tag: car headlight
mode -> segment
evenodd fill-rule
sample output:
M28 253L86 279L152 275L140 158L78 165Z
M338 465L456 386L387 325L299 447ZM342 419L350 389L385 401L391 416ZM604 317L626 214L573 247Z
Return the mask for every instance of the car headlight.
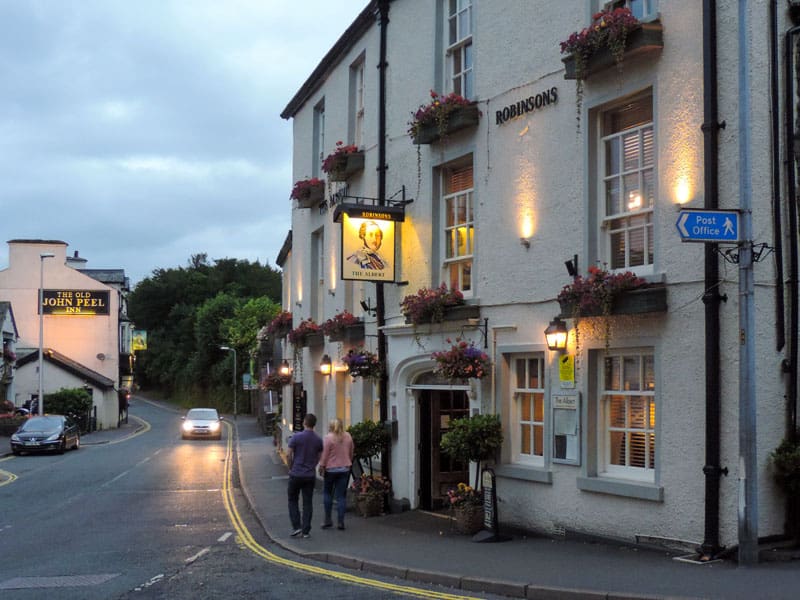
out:
M59 440L61 436L61 432L56 432L47 437L45 441L55 441Z
M220 423L218 422L212 422L210 425L210 430L215 432L219 430L220 428Z
M19 437L16 433L15 433L11 435L11 441L15 442L19 442L21 441Z
M191 431L193 428L193 423L190 421L184 421L183 425L182 427L184 431Z

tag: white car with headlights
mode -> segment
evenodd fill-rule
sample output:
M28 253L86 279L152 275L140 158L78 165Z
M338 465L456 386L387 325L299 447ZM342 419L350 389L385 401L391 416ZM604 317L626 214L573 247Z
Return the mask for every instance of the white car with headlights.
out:
M221 439L223 418L219 415L216 409L210 408L191 408L183 418L182 428L182 439L199 438Z

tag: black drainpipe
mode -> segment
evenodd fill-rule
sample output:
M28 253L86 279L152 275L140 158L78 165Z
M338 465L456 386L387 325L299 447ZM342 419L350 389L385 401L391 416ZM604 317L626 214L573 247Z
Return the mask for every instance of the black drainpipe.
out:
M780 120L779 83L778 79L779 65L779 44L777 14L777 0L770 0L770 54L771 70L770 87L772 139L772 152L771 161L772 165L773 227L773 244L775 256L775 329L776 341L775 348L778 353L782 350L786 342L785 327L785 308L783 274L784 269L783 255L781 184L780 139Z
M706 457L703 471L705 475L705 523L704 540L699 549L701 560L709 560L717 556L722 549L719 542L719 526L720 480L723 473L727 475L727 468L722 469L720 465L720 302L727 299L719 294L719 270L717 244L707 243L705 247L705 291L703 298L705 313L706 430L705 435ZM716 0L703 0L703 52L704 122L702 126L704 137L704 208L714 210L718 209L718 132L726 124L718 122Z
M378 8L380 24L380 54L378 67L379 73L378 132L378 193L379 205L385 205L386 193L386 113L386 72L387 36L389 5L389 0L378 0ZM384 286L383 282L376 282L376 316L378 332L378 357L384 369L379 380L379 399L380 421L388 427L388 374L385 368L387 356L387 341L383 328L385 324L385 307ZM391 439L386 445L381 458L382 475L390 479L391 471Z

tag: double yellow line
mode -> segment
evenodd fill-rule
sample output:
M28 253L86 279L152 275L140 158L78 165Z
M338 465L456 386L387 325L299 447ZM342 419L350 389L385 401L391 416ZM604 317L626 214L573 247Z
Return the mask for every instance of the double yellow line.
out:
M238 538L239 542L255 554L267 561L300 571L330 578L357 585L423 598L428 598L444 600L478 600L477 598L440 592L390 583L302 563L294 560L283 558L271 552L256 542L243 522L235 504L231 482L232 478L233 438L231 424L225 423L228 427L227 448L222 494L225 507Z

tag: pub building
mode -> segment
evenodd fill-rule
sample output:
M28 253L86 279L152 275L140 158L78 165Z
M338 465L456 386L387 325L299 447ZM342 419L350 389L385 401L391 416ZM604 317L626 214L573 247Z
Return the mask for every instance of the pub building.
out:
M18 407L31 403L39 394L39 332L41 317L43 361L42 384L44 396L64 388L84 388L91 393L93 404L90 424L99 429L117 428L119 421L118 389L131 387L133 382L131 343L132 324L127 317L127 294L129 290L129 282L122 269L87 269L87 261L76 252L67 257L67 243L58 240L14 239L8 242L9 262L7 268L0 270L0 300L12 306L17 330L13 376L7 387L7 397ZM38 304L40 281L42 285L41 316Z
M363 337L344 342L323 337L282 344L283 357L293 365L293 382L281 420L283 444L292 433L293 410L314 412L322 423L339 416L348 425L368 419L383 422L393 435L379 463L392 482L392 509L440 509L449 488L476 477L440 452L439 442L453 419L478 414L498 414L504 439L493 465L500 522L557 537L574 532L688 549L705 561L738 544L746 559L757 538L784 535L785 496L771 476L769 455L797 423L797 283L797 241L793 146L797 101L794 77L784 77L796 43L791 16L780 3L772 30L767 2L746 3L745 77L738 81L740 30L737 3L651 0L488 3L478 0L376 0L367 4L289 101L281 115L293 123L293 183L319 178L318 196L288 198L293 224L277 262L283 269L284 309L292 313L295 327L308 318L319 324L346 310L363 319ZM604 46L586 58L561 51L561 42L590 25L595 12L628 7L632 20L620 57ZM444 378L432 353L449 350L458 339L487 354L490 364L483 377ZM408 295L430 296L441 284L460 291L464 304L445 309L440 322L415 323L400 306ZM385 376L350 378L343 360L350 349L363 347L381 358ZM700 210L731 219L728 231L709 234L685 226ZM366 228L375 225L383 238L369 247ZM545 338L545 330L565 339L565 348ZM392 208L388 218L360 214Z

